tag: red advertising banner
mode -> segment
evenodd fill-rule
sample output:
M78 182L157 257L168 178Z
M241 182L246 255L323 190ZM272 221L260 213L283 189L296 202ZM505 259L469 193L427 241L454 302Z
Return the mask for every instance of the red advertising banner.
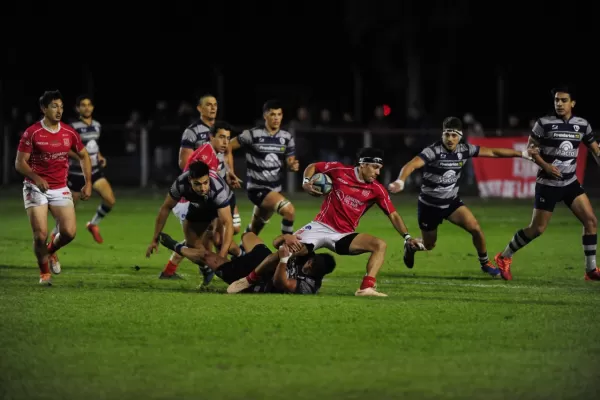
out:
M485 198L493 197L510 198L533 198L535 194L535 181L539 167L534 163L523 158L497 158L477 157L472 159L475 175L479 190L480 197ZM521 151L527 149L528 137L496 138L470 137L468 143L490 148L507 148ZM582 184L587 158L587 147L581 143L578 154L576 175Z

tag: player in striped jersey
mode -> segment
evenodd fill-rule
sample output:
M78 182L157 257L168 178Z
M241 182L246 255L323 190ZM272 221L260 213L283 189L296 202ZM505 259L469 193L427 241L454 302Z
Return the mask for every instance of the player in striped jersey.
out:
M247 180L246 190L249 198L255 206L251 222L246 229L258 235L274 213L279 213L282 217L281 232L285 234L293 233L293 225L295 217L295 209L291 202L280 193L282 189L282 174L285 167L294 172L299 171L299 163L295 157L295 141L290 133L280 128L283 116L282 105L276 100L268 100L263 107L264 127L258 127L243 131L239 136L231 140L230 150L236 150L243 147L246 152Z
M501 272L489 261L484 235L477 220L470 210L466 207L458 195L459 188L458 183L463 168L470 157L522 157L531 160L531 155L536 153L537 149L531 148L522 152L513 149L493 148L482 147L461 142L463 134L461 120L455 117L449 117L444 120L443 125L442 139L427 147L403 167L397 180L389 185L388 189L393 193L402 191L406 180L416 169L423 168L422 184L418 200L418 221L421 231L424 245L426 250L433 249L437 240L437 227L446 219L470 233L477 252L482 271L492 276L498 276ZM414 253L420 249L405 245L404 260L407 267L412 268L414 264Z
M548 226L556 204L562 201L567 205L583 225L582 243L585 257L585 280L600 280L600 272L596 263L597 233L597 220L587 194L576 177L577 159L579 148L582 143L590 149L596 161L600 164L600 148L594 137L592 129L587 120L572 114L575 103L575 96L571 88L564 86L552 90L555 113L538 119L533 128L529 140L530 144L540 147L540 154L533 157L536 163L540 167L536 181L534 209L533 216L529 226L516 232L504 251L496 255L495 260L501 271L502 277L507 280L512 280L511 266L513 254L543 233Z
M233 194L227 183L213 171L209 169L208 165L201 161L197 161L189 165L189 170L180 175L173 183L156 219L153 238L145 254L148 258L158 247L159 235L163 229L171 211L178 203L180 199L185 198L191 203L183 224L186 246L203 249L202 238L210 224L217 218L224 228L222 240L222 246L219 252L219 256L225 258L233 239L233 226L231 209ZM200 270L205 276L212 275L212 272L201 268ZM167 278L178 278L178 274L173 274Z
M111 185L104 175L103 170L106 165L106 159L102 156L98 144L101 132L101 124L92 117L94 110L94 102L90 95L85 94L79 96L76 100L76 110L79 115L79 119L70 124L79 134L83 143L85 146L90 157L92 168L92 187L95 192L99 194L102 200L101 204L97 207L96 212L92 219L86 223L87 230L92 234L94 240L98 243L103 243L103 239L100 233L98 225L104 217L110 213L114 206L116 201ZM74 154L70 154L69 165L69 169L67 181L69 188L72 192L75 205L79 199L81 190L85 183L84 176L79 159ZM59 228L57 224L51 234L51 238L54 238Z

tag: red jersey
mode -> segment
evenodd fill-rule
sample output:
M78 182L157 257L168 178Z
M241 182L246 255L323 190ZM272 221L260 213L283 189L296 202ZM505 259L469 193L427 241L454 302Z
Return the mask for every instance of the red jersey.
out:
M378 205L387 216L396 211L386 190L379 182L375 181L368 183L359 179L357 168L346 166L339 162L317 162L315 166L315 173L325 173L331 177L333 185L331 192L327 195L315 220L329 226L339 233L349 233L355 231L363 214L374 204Z
M208 165L209 169L218 172L220 162L214 149L210 143L205 143L193 152L189 158L184 168L184 172L188 170L190 164L196 161L201 161Z
M19 142L18 151L31 154L28 163L32 170L42 178L47 181L50 189L59 189L67 186L67 176L69 167L68 160L68 153L72 148L77 154L85 148L78 133L73 128L68 125L63 123L59 123L58 131L53 133L48 130L43 126L41 121L38 122L27 128L24 132ZM33 183L27 176L25 180Z

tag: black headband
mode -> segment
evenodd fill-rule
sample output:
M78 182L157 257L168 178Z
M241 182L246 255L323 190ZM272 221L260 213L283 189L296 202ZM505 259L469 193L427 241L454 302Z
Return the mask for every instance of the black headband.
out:
M366 163L374 163L383 165L383 159L379 157L361 157L359 160L359 164Z

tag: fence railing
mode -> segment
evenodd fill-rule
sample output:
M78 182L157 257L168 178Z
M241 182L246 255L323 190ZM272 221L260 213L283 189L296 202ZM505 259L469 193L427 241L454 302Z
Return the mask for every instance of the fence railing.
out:
M386 156L386 165L380 181L385 184L394 180L403 165L428 145L440 138L440 130L412 129L371 129L352 127L337 128L333 127L324 129L289 129L296 139L297 157L301 163L300 173L286 172L285 177L285 190L289 193L293 193L301 189L301 173L305 166L314 161L341 161L347 163L354 162L356 153L360 148L374 146L384 149ZM177 161L181 135L185 127L171 125L156 127L149 129L142 124L134 128L123 125L103 125L100 146L101 151L108 161L105 173L107 177L113 184L134 187L162 186L167 185L180 173ZM14 161L20 133L5 129L2 141L2 174L2 185L21 182L22 178L14 169ZM472 168L467 167L461 183L461 192L478 194ZM234 154L236 172L243 180L246 174L245 158L242 150ZM493 131L485 132L485 136L528 136L528 130L499 132ZM412 182L408 182L408 190L415 189L419 183L419 175L415 174ZM586 179L587 186L600 186L599 179ZM240 133L242 129L236 129L234 135ZM596 170L592 175L597 176Z

